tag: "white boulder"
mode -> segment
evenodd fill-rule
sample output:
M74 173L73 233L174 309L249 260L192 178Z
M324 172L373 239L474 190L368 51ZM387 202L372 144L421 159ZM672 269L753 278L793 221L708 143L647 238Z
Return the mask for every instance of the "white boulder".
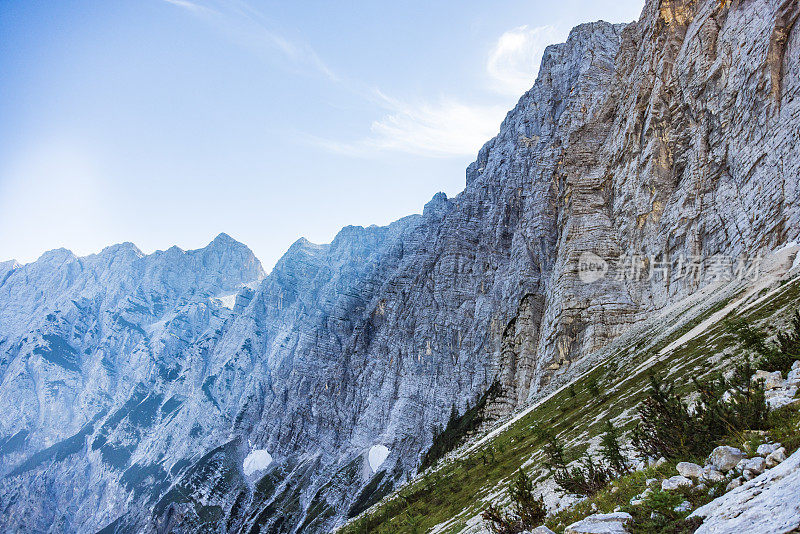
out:
M702 477L705 481L712 483L717 483L725 480L725 475L712 467L708 468L709 469L704 469Z
M679 462L676 466L677 472L682 476L689 478L694 478L696 479L701 477L703 473L703 468L699 465L689 462Z
M719 446L713 450L709 458L710 462L716 470L725 473L729 471L735 467L741 459L745 458L745 454L740 449L729 446Z
M767 456L782 446L780 443L766 443L758 446L756 452L758 456L766 457Z
M772 468L776 466L782 462L786 460L786 452L784 447L780 447L767 456L765 460L765 464L767 468Z
M543 525L535 528L529 531L525 531L520 534L555 534L552 530L547 527Z
M565 534L628 534L625 525L633 519L630 514L623 512L616 512L607 514L594 514L565 528Z
M761 370L758 370L753 376L753 381L763 381L765 389L768 390L779 388L783 386L783 379L780 371L769 372Z
M785 382L785 386L787 387L796 386L794 387L800 386L800 368L796 369L793 368L788 374ZM799 361L794 363L800 362L800 359Z
M679 475L668 478L662 481L661 488L665 491L671 491L676 490L682 487L690 487L694 484L692 482L689 478Z
M795 396L798 390L798 386L791 386L791 387L775 389L766 391L765 395L766 401L770 409L777 409L792 404L796 401Z
M763 473L766 468L766 463L765 459L759 456L749 459L744 459L740 460L735 469L740 472L749 471L756 475Z
M740 486L744 481L743 477L738 477L731 480L726 487L726 492L728 492Z

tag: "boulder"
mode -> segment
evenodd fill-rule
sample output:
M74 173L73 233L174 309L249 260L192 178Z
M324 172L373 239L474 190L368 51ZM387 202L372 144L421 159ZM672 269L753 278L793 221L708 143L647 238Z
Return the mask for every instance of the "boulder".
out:
M725 473L734 468L745 455L740 449L728 446L719 446L713 450L709 458L710 462L716 470Z
M777 409L792 404L796 401L795 396L798 390L798 386L791 386L791 387L768 390L765 395L767 404L769 405L770 409Z
M779 388L783 386L783 379L780 371L770 372L759 370L753 375L753 381L763 381L765 389L768 390Z
M767 468L772 468L776 466L785 460L786 460L786 452L784 447L780 447L767 456L765 460L765 464Z
M737 464L737 469L743 470L749 470L757 475L763 473L766 468L766 464L765 459L759 456L748 459L744 459Z
M676 466L677 471L680 475L684 477L697 479L701 477L703 473L703 468L699 465L689 462L679 462Z
M795 387L800 386L800 368L794 369L789 372L786 379L785 384L786 387L790 387L795 386Z
M662 490L667 491L671 491L679 489L681 487L691 487L693 484L691 479L690 479L680 475L668 478L662 481Z
M782 446L780 443L765 443L757 447L756 454L759 456L765 457L767 456Z
M712 467L712 468L708 469L704 469L702 477L705 481L712 483L717 483L725 480L725 475Z
M728 492L740 486L744 481L745 480L741 477L737 477L729 482L729 483L726 487L726 492Z
M552 530L547 527L543 525L535 528L529 531L525 531L520 534L555 534Z
M774 372L769 375L765 381L765 389L770 390L780 388L784 386L784 381L779 370Z
M594 514L565 528L565 534L628 534L625 525L633 519L630 514L623 512L617 512L606 514Z

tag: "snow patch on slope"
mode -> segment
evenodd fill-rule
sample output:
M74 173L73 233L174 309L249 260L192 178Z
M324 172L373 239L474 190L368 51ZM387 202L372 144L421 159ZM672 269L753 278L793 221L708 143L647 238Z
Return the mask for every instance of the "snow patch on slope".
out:
M368 455L369 465L373 472L376 472L378 468L382 465L390 453L389 449L383 445L375 445L370 448Z
M257 449L250 452L245 459L243 465L244 474L248 476L256 472L267 468L272 463L272 458L269 452L263 449Z
M217 301L224 307L229 309L233 309L236 301L237 293L232 294L223 296L216 297L215 301Z

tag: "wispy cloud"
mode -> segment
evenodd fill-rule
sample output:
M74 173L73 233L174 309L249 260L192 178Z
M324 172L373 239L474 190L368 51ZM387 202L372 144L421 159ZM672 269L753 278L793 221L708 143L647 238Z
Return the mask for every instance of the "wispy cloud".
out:
M270 54L277 52L294 66L310 69L333 81L338 81L337 75L325 63L311 46L301 41L289 39L271 25L269 20L260 12L242 0L207 0L203 2L186 0L163 0L168 3L181 8L194 15L204 19L228 35L231 39L256 52Z
M503 94L519 96L531 87L538 72L543 53L547 45L563 40L563 36L552 26L544 26L532 28L525 26L520 26L502 34L490 52L486 67L493 89Z
M426 156L443 157L475 154L482 144L495 135L507 109L500 105L467 104L449 97L444 97L435 102L404 102L377 92L378 102L388 113L371 124L369 136L353 142L343 142L314 138L313 142L333 152L354 156L368 156L384 151L394 151Z
M561 37L553 26L532 27L520 26L503 33L490 49L485 66L487 85L498 94L471 102L452 96L444 96L434 100L429 99L403 100L391 97L377 90L367 96L385 112L382 117L372 122L368 136L352 141L333 140L307 136L307 140L329 151L350 156L370 156L390 151L435 157L473 155L488 140L495 135L510 104L508 97L517 97L532 86L545 47ZM243 0L163 0L210 22L250 49L272 54L276 52L297 68L309 69L335 82L343 81L326 64L311 46L301 41L290 39L276 30L266 17ZM363 92L351 83L343 82L353 92L363 96Z
M193 12L197 14L200 13L204 13L208 11L208 8L202 6L190 1L184 0L163 0L168 3L182 8Z
M378 103L385 111L385 115L371 124L369 135L356 141L346 142L315 138L311 140L329 151L352 156L367 156L390 151L438 157L474 155L482 145L497 133L500 124L512 102L509 97L517 98L533 85L545 47L562 37L553 26L531 28L520 26L503 33L490 49L485 66L488 86L499 95L488 95L483 102L466 102L449 95L434 101L404 101L389 97L377 90Z

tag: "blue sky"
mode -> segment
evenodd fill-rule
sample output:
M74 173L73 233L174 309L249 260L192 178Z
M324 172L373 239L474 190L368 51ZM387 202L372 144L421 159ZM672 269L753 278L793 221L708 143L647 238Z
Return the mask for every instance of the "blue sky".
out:
M46 250L63 246L83 256L116 242L132 241L147 253L176 244L184 249L202 247L223 230L251 247L268 271L289 245L301 235L315 242L328 242L344 224L384 224L420 209L437 190L453 196L463 189L465 169L483 143L495 134L503 117L534 80L544 45L564 41L572 25L600 19L617 22L638 19L644 1L563 1L357 2L222 0L49 1L3 0L0 4L0 258L31 262Z

